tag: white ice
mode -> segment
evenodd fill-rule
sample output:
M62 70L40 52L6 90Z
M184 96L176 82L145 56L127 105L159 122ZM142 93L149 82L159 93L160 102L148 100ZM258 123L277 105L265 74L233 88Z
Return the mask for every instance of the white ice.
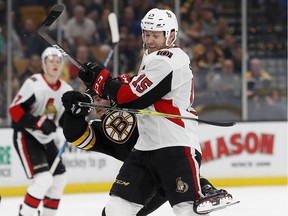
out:
M240 203L209 214L212 216L282 216L288 216L288 190L287 186L274 186L244 187L238 187L224 188L233 195L234 198L240 200ZM65 194L62 198L57 216L101 216L102 209L106 204L108 197L108 193L86 193L84 194ZM23 197L3 197L0 206L0 216L18 216L18 209ZM172 210L168 203L166 203L156 211L149 215L154 216L172 216L174 215Z

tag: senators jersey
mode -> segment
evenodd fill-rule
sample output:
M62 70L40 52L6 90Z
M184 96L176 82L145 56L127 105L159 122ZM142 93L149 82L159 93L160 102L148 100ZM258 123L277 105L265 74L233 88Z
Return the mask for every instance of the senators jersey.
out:
M191 107L193 100L193 75L190 66L190 60L187 54L177 47L159 50L149 54L144 54L138 75L133 78L129 84L124 84L110 78L105 84L104 90L119 106L144 109L166 113L193 117L197 118L196 112L191 111ZM186 146L194 148L201 152L196 130L197 121L159 117L151 115L137 115L138 123L139 137L134 149L143 150L152 150L174 146Z
M13 121L12 126L14 129L28 132L40 142L44 144L49 142L53 139L56 134L52 133L48 135L43 134L41 130L35 128L35 124L37 121L39 116L45 115L51 120L53 120L58 127L60 119L64 112L64 108L61 101L62 94L67 91L72 90L71 86L62 80L58 80L57 85L52 85L47 82L43 74L34 74L24 82L19 91L15 97L9 109L10 114Z
M71 144L82 150L99 152L104 154L109 155L119 160L124 161L134 146L138 137L138 133L136 121L136 115L125 112L113 111L108 111L102 116L101 120L96 120L88 122L84 119L86 117L76 118L72 115L68 113L64 118L63 133L67 141Z

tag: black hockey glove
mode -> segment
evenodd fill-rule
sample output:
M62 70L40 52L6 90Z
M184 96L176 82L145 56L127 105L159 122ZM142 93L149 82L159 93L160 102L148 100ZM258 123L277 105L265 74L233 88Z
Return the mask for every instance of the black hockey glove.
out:
M93 103L93 99L90 95L85 93L83 94L79 92L75 91L66 91L62 96L62 103L66 111L76 117L80 117L85 116L89 114L92 108L84 107L79 106L78 103L81 102Z
M40 116L37 121L35 125L36 130L37 129L39 129L44 133L42 134L49 135L51 133L56 131L56 127L55 123L51 120L46 117L48 116L42 115L44 116Z
M101 97L103 96L103 87L105 83L110 76L110 72L101 66L94 63L88 62L90 63L85 63L84 66L88 69L85 72L81 70L80 69L78 75L79 77L87 87L87 88L92 90Z

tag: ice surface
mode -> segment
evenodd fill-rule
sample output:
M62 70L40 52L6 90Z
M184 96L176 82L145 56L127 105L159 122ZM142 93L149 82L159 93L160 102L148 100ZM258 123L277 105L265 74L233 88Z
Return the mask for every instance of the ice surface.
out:
M240 204L235 204L237 205L229 207L209 214L212 216L244 216L242 215L251 216L269 216L273 215L282 216L288 216L288 190L287 186L272 186L266 187L260 186L258 187L237 187L225 188L228 192L232 194L234 198L240 200ZM101 216L102 209L105 205L108 199L108 193L87 193L83 194L65 194L62 199L59 208L57 216ZM18 209L23 197L2 197L2 201L0 205L0 216L18 216ZM153 216L174 216L171 206L167 203L150 215Z

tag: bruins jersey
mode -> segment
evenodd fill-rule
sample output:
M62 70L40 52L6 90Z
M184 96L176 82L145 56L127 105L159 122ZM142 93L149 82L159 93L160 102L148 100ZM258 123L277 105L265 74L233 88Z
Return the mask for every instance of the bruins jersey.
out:
M101 120L96 120L88 122L84 119L86 117L76 118L68 113L65 117L63 131L65 137L68 142L80 149L88 151L93 151L103 153L111 156L123 162L133 148L137 140L138 136L138 132L136 122L136 115L125 112L113 111L107 111L103 116Z

